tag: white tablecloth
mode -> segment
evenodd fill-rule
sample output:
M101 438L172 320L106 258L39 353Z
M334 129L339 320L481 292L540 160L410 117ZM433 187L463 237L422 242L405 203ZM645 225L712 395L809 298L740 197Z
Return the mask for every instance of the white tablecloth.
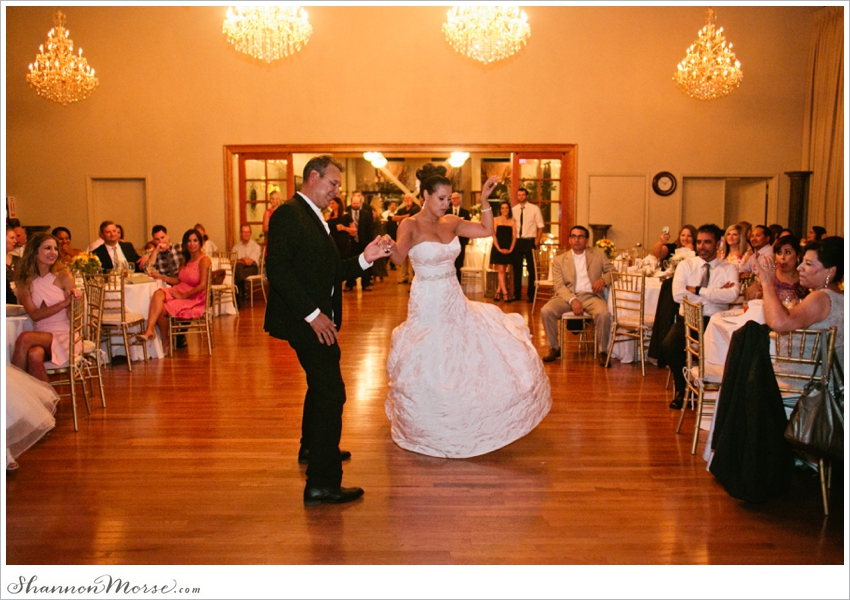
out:
M732 334L745 323L752 320L764 325L764 318L763 309L759 301L751 301L751 305L746 313L741 309L726 311L712 315L704 332L704 350L706 366L712 365L721 367L725 366L726 359L731 341ZM773 347L773 341L771 337L771 344Z
M125 286L125 307L127 311L139 313L144 316L147 323L151 300L155 291L168 286L158 279L152 282L132 284L128 283ZM159 359L165 356L159 335L148 341L147 345L149 357ZM113 329L112 344L114 355L125 355L123 340L120 334L116 335ZM131 360L136 361L144 360L144 354L141 348L137 346L130 346ZM104 350L107 348L104 343Z
M15 342L18 336L25 331L34 331L34 326L33 321L26 315L20 316L6 316L6 362L11 364L11 359L14 352Z
M645 296L645 305L644 309L645 317L654 316L657 308L661 287L662 279L654 277L647 277L645 280L646 287ZM617 358L623 363L631 363L636 360L635 353L635 344L633 340L627 340L622 342L618 342L614 344L611 354L612 359ZM613 295L609 289L608 298L608 303L609 311L613 311Z

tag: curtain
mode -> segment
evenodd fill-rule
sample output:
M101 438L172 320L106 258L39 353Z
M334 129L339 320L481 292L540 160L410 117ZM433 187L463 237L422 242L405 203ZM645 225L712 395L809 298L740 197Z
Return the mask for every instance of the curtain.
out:
M843 235L844 227L844 7L825 7L816 13L809 57L808 85L803 137L803 169L812 171L808 209L808 227L819 225L826 227L828 235Z

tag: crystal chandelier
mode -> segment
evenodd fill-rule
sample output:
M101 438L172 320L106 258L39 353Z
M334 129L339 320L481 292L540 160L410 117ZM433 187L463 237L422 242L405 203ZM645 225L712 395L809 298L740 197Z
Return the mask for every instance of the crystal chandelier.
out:
M259 6L229 7L222 31L237 50L268 63L299 51L307 42L312 32L312 26L308 23L307 12L298 6L263 5Z
M515 5L489 6L455 6L447 13L447 19L442 28L448 42L458 52L486 64L508 57L520 50L530 36L530 27L527 22L527 14Z
M710 100L722 98L738 87L743 77L739 62L732 51L732 44L726 42L722 28L716 29L716 12L710 8L705 12L705 26L700 30L698 40L688 48L686 57L679 65L673 79L682 91L692 97L702 100Z
M73 49L73 43L65 26L65 15L58 9L54 16L54 28L49 31L46 43L46 52L44 45L39 46L39 52L34 63L30 64L26 79L39 95L55 102L65 105L87 98L100 83L94 75L94 71L82 56L82 49L75 55Z

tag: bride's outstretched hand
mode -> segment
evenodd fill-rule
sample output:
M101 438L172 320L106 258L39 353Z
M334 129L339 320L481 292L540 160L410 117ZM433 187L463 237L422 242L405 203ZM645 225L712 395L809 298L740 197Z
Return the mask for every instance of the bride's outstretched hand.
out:
M365 248L363 253L364 257L367 261L372 262L380 258L389 256L391 254L394 243L392 239L388 234L383 236L378 236Z
M499 181L499 176L493 176L488 179L482 186L482 194L481 198L482 206L484 201L488 199L490 195L495 188Z

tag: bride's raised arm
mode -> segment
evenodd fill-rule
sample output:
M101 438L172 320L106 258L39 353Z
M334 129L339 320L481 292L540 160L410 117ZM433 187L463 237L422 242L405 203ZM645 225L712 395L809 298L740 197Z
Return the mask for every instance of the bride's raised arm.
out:
M482 212L481 223L476 223L463 220L458 218L454 234L460 237L473 238L480 238L494 236L494 228L493 224L494 220L493 213L488 201L490 195L498 184L499 176L493 176L486 181L482 187L482 193L481 200Z

